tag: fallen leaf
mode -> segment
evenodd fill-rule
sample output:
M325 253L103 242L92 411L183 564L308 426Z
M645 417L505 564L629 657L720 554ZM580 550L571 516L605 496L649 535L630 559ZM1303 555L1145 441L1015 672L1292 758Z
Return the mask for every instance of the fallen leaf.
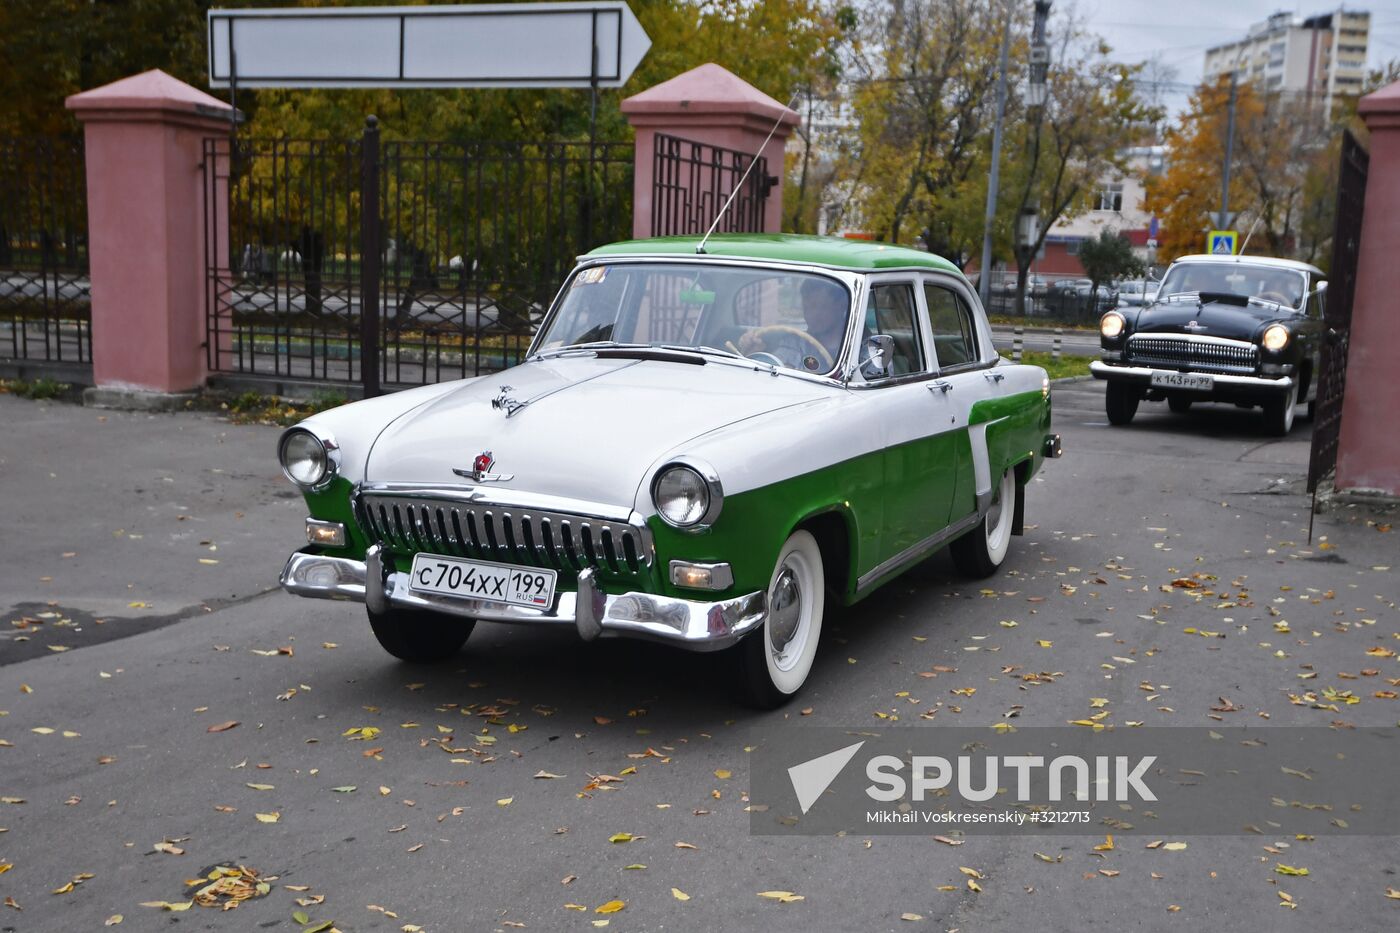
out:
M620 832L610 836L608 842L616 844L627 843L633 840L634 838L633 834L625 832Z
M758 896L766 899L775 900L781 903L789 903L797 901L804 900L804 896L799 895L786 891L766 891L762 892L758 892Z
M123 915L119 914L115 914L104 920L104 926L114 926L123 922Z
M513 796L509 797L501 798L496 801L496 804L501 807L505 807L510 805L513 801Z
M212 725L207 728L206 732L211 733L217 733L227 731L240 725L240 721L228 721Z
M280 812L276 811L269 813L256 813L255 816L258 821L264 823L277 823L280 819Z
M721 780L726 780L732 777L732 772L725 769L717 769L713 772L715 777Z
M1276 863L1275 872L1282 875L1291 876L1308 876L1311 872L1306 868L1300 868L1287 865L1280 863Z
M595 912L601 914L610 914L618 912L625 908L626 904L623 900L612 900L596 908Z
M186 911L193 905L193 901L182 902L174 903L166 901L150 901L146 902L141 902L140 906L147 907L157 908L168 911Z
M925 919L923 916L916 913L908 912L901 914L900 920L913 922L916 921L921 921Z
M672 894L676 900L684 902L690 900L690 895L689 895L677 888L674 887L670 889Z

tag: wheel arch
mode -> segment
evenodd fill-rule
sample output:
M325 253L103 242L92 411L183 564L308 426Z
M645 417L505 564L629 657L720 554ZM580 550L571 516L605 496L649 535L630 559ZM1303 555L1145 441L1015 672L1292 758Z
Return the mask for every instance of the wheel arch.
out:
M851 543L859 540L855 515L849 509L837 503L807 513L794 523L788 534L802 529L813 535L821 552L826 588L842 603L848 603L854 595L857 572L857 550Z

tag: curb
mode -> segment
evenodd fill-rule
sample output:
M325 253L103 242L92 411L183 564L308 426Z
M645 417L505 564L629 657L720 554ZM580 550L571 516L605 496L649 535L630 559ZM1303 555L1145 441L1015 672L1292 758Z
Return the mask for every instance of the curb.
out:
M150 390L131 388L89 387L82 391L82 405L91 408L132 411L165 412L186 410L188 404L198 398L198 392L168 393Z

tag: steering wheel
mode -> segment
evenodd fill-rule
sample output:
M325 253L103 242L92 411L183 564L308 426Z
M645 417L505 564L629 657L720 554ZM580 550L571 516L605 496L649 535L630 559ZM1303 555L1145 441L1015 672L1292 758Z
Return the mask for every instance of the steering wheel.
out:
M795 336L806 342L819 353L826 369L831 369L834 365L834 359L824 346L817 339L807 332L793 326L780 324L757 327L747 334L763 339L766 345L766 338L769 333L780 333ZM745 354L755 359L755 355Z
M1275 291L1266 291L1260 293L1257 297L1262 300L1275 302L1290 308L1293 303L1286 296L1279 292Z

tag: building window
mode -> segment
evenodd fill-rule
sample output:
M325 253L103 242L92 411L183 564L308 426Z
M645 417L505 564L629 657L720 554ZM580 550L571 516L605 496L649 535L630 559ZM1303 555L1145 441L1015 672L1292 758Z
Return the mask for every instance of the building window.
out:
M1106 186L1099 191L1096 210L1101 211L1121 212L1122 208L1123 190L1122 184L1114 184Z
M1066 250L1066 254L1070 256L1075 256L1079 255L1082 239L1068 239L1065 244Z

